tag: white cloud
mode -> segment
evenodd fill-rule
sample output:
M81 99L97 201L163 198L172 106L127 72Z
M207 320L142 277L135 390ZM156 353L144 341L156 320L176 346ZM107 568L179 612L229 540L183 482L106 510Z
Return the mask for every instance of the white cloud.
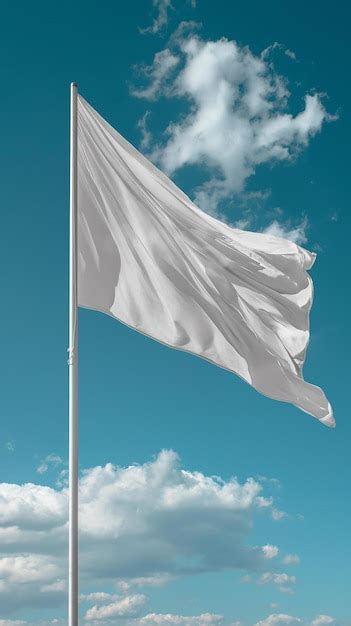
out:
M45 592L62 592L66 590L66 582L63 580L59 579L51 583L43 585L40 587L40 591Z
M145 596L141 594L136 594L131 596L127 596L121 599L106 605L99 606L95 605L86 611L85 618L87 621L96 620L101 620L113 618L124 618L133 617L139 614L140 611L144 605L146 600Z
M291 576L285 573L266 572L259 576L258 583L260 585L264 585L271 584L277 586L280 592L289 594L293 593L292 585L296 583L296 576Z
M285 224L275 220L266 227L263 232L271 235L288 239L298 244L303 244L307 242L307 234L308 222L306 217L297 226L293 227L289 224Z
M152 140L152 135L147 126L148 119L150 115L150 111L146 111L142 117L138 122L138 127L141 133L142 138L140 143L140 147L141 149L145 149L149 148L150 145Z
M140 615L147 599L142 596L128 596L124 598L119 598L117 602L111 602L103 606L96 606L89 609L85 617L87 623L99 624L103 625L122 624L126 626L220 626L224 623L228 623L223 615L206 612L198 615L187 616L170 613L149 613L144 616ZM336 623L335 618L328 615L317 615L313 620L309 622L298 617L283 613L274 613L257 622L253 626L286 626L302 624L309 626L329 626ZM64 620L53 618L33 622L20 619L0 619L0 626L64 626ZM87 595L93 602L95 594L98 602L103 594L99 592L96 594L92 593ZM229 626L243 626L239 620L229 622ZM278 603L270 603L271 608L278 608ZM107 600L112 598L112 594L105 594Z
M196 616L186 616L171 614L161 614L151 613L138 620L139 626L193 626L209 626L219 624L223 621L223 616L221 615L206 613Z
M188 114L168 125L165 142L154 146L151 156L170 175L188 164L202 166L208 173L208 179L196 190L195 201L207 211L217 212L220 201L243 192L247 180L261 164L292 160L298 153L321 128L325 121L333 118L327 113L319 94L306 94L300 112L294 115L288 111L289 92L286 81L276 73L271 62L267 58L267 50L260 56L256 56L246 47L241 47L235 42L223 38L216 41L206 41L194 34L185 36L186 23L170 41L169 47L156 55L151 66L143 69L150 86L134 90L134 95L148 99L155 99L163 95L184 99L189 105ZM161 68L167 59L172 59L172 70L177 66L179 72L169 80L170 75L167 62L164 72ZM165 59L160 65L160 54L165 54ZM293 52L285 50L291 57Z
M27 555L0 557L0 579L3 584L7 582L12 583L24 583L43 582L59 574L57 565L51 562L51 558L41 555L29 554Z
M66 521L67 515L67 496L65 492L56 490L49 487L29 483L21 485L4 483L0 483L0 501L4 504L0 509L0 523L1 521L0 536L2 543L6 540L6 531L11 531L8 535L10 543L17 534L15 531L18 530L23 538L23 532L30 530L34 530L39 531L45 529L59 526Z
M283 563L286 565L297 565L300 563L300 559L298 555L296 554L286 554L283 559Z
M266 559L270 559L274 558L278 555L279 551L279 548L276 546L269 544L262 546L262 550Z
M139 29L142 34L154 34L158 33L165 28L168 22L168 13L172 6L171 0L153 0L152 4L154 8L157 12L157 14L153 21L152 25L148 27L143 29Z
M335 618L332 617L324 614L316 616L313 620L312 619L311 626L323 626L335 623Z
M7 441L5 445L6 449L10 452L15 452L15 443L11 440L9 441Z
M117 594L113 594L105 592L92 592L88 594L80 594L80 601L85 602L107 602L107 601L111 602L115 601L119 599L119 597Z
M131 588L136 587L157 587L162 586L171 581L174 578L170 575L166 573L164 574L158 574L151 576L132 577L127 580L117 580L115 584L116 588L123 593L127 593Z
M282 593L289 595L293 595L294 593L294 591L292 587L285 586L281 586L280 588L279 586L279 591Z
M287 513L278 509L274 507L272 509L271 515L273 520L276 521L280 521L285 518L287 517Z
M266 618L256 623L255 626L276 626L282 624L288 624L301 623L302 619L285 614L271 614Z
M147 78L148 82L148 86L143 88L131 88L132 95L138 98L143 98L152 101L156 99L161 89L164 89L167 80L180 60L167 48L155 54L154 61L152 66L143 66L139 68L139 72Z
M156 15L152 23L149 27L143 28L139 28L139 32L142 34L149 34L153 35L162 33L168 24L169 18L169 12L174 8L172 4L171 0L152 0L152 4L155 11L156 11ZM192 8L196 8L196 0L188 0Z
M260 576L260 584L264 585L265 584L272 583L278 585L296 583L296 576L290 576L285 573L278 573L266 572Z
M273 503L273 499L271 496L269 497L258 496L257 499L258 506L263 509L271 507Z
M38 474L43 474L47 472L50 466L51 467L56 468L64 463L61 457L57 455L52 453L52 454L47 455L40 463L36 470Z
M277 50L283 52L286 56L292 60L296 60L296 56L295 52L292 51L282 44L278 42L274 42L273 44L269 46L265 49L263 51L261 54L261 58L265 59L269 57L270 56L272 52Z
M284 52L286 56L293 60L296 60L296 53L293 51L287 48L286 48Z
M248 532L261 486L251 478L242 485L234 479L223 483L200 473L181 470L177 457L173 452L165 451L158 456L154 462L121 470L109 464L103 468L97 467L85 473L81 480L81 534L83 543L90 546L96 541L101 545L105 542L114 545L119 557L117 567L109 549L105 554L104 572L113 566L114 576L127 574L134 579L137 572L140 576L152 576L163 573L172 574L183 571L192 572L243 566L257 565L262 557L259 549L244 548L243 539ZM96 565L88 561L87 566L96 569Z
M0 619L0 626L67 626L67 621L65 620L54 618L49 619L37 620L35 622L19 619Z
M260 483L251 478L242 483L234 478L227 481L182 469L177 456L173 451L162 451L152 462L122 468L109 464L103 467L97 466L83 472L80 481L80 559L82 575L82 592L85 584L96 589L103 589L102 584L112 584L125 593L131 588L164 584L174 576L232 569L255 571L268 565L262 547L249 546L249 537L256 512L271 514L273 498L264 499ZM67 485L54 488L30 483L22 485L0 483L0 604L3 611L12 611L29 606L55 606L64 601L66 573L67 519ZM117 600L110 598L102 601L110 604Z

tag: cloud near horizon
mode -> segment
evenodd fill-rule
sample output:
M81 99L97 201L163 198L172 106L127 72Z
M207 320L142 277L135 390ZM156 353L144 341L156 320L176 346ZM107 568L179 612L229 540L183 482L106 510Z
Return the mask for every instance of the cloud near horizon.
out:
M226 481L197 472L182 469L178 456L172 450L164 450L151 462L123 468L108 464L91 468L82 472L79 488L80 500L80 555L82 592L86 585L96 587L112 583L125 593L134 588L162 584L178 575L233 570L265 573L268 564L274 566L274 559L279 549L271 543L261 546L248 545L248 541L254 520L259 513L271 516L274 509L273 498L262 495L262 485L251 477L242 483L234 478ZM3 617L25 607L54 607L63 602L65 595L67 535L67 486L50 487L31 483L21 485L0 483L1 510L0 515L0 603Z
M231 622L222 615L207 612L197 615L183 615L168 613L149 613L142 615L145 599L137 600L135 595L120 600L120 602L93 607L86 612L84 618L87 625L110 626L117 624L123 624L123 626L237 626L243 626L243 622L237 621ZM309 622L300 618L283 613L273 613L251 625L254 626L289 626L293 625L310 626L331 626L336 624L336 619L328 615L318 615ZM0 626L66 626L66 621L55 618L48 620L42 620L34 622L25 620L0 619Z

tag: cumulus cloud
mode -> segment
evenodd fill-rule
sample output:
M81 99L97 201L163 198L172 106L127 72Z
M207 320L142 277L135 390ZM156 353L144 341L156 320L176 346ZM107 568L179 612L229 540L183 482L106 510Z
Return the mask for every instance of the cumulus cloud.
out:
M265 548L250 546L248 540L256 512L270 513L274 504L272 498L263 498L261 484L250 478L241 484L235 477L227 481L183 469L174 451L163 451L151 462L124 468L117 467L110 463L102 467L98 466L84 471L80 479L80 560L82 576L82 592L85 584L98 590L104 584L112 584L124 593L132 587L163 584L176 575L235 569L257 572L267 567L267 554L275 548L269 543ZM53 488L30 483L22 485L1 483L0 488L0 604L4 613L28 606L57 606L65 600L67 532L67 486ZM120 600L102 596L102 602L112 604Z
M111 465L91 469L83 475L81 481L81 529L82 543L87 537L86 567L96 570L94 549L90 562L90 547L96 542L100 545L113 543L118 554L118 567L111 551L107 549L103 569L104 576L110 571L115 576L151 576L162 573L173 574L185 572L199 572L234 567L257 567L263 558L260 550L245 547L244 539L248 533L254 511L259 505L256 499L261 490L260 485L251 478L242 485L233 479L225 483L196 472L188 472L180 468L177 455L169 450L158 455L154 462L121 470Z
M4 504L0 508L0 536L2 544L11 543L18 537L19 541L23 538L26 531L34 530L38 532L62 525L66 521L67 515L67 494L63 491L58 491L49 487L29 483L22 485L4 483L0 483L0 501ZM21 532L21 536L17 535L17 530Z
M262 546L262 550L266 559L270 559L274 558L278 555L279 551L279 548L276 546L269 544Z
M146 597L141 594L134 594L136 595L127 596L108 604L100 606L95 605L88 610L85 615L85 619L88 621L97 620L101 620L113 618L127 618L134 617L139 614L146 601Z
M307 145L312 137L320 131L324 122L333 119L327 112L318 93L306 93L298 114L289 113L289 92L286 80L276 72L268 57L270 50L282 45L275 44L258 56L252 53L248 47L241 47L234 41L223 38L215 41L207 41L192 32L187 33L187 24L182 24L170 41L166 49L156 54L152 65L142 68L149 86L134 90L133 94L148 100L154 100L163 96L183 99L188 105L188 113L169 124L165 132L165 139L150 151L150 155L170 175L188 165L201 166L207 173L207 179L195 190L195 201L205 210L218 213L221 201L243 193L247 179L254 174L257 167L263 164L290 161ZM293 57L291 50L284 50L288 56Z
M7 582L12 583L20 583L43 582L55 576L59 573L58 568L47 556L40 555L28 554L28 555L0 557L0 578L3 584Z

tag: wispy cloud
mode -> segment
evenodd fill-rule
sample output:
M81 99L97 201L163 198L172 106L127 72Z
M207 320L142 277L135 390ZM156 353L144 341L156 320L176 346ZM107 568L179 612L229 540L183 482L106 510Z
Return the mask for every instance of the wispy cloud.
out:
M152 4L156 13L156 16L150 26L145 28L140 28L139 31L143 34L154 34L159 33L167 26L168 22L168 18L169 12L172 8L171 0L153 0Z
M286 554L282 560L282 562L286 565L298 565L300 562L300 557L296 554Z
M153 101L157 99L161 90L165 89L168 80L179 62L179 58L172 53L169 48L167 48L155 54L153 64L150 66L137 66L136 71L146 79L147 86L136 88L131 87L130 91L132 95L138 98L143 98L150 101Z
M147 27L138 29L141 34L157 35L161 35L168 26L169 20L170 12L175 10L175 8L171 1L172 0L152 0L152 4L155 15L151 25ZM187 0L189 5L194 9L196 8L196 0Z
M292 60L296 60L296 56L295 52L286 47L283 43L275 42L269 46L265 49L263 51L261 54L261 58L266 59L275 51L282 51L286 56Z
M266 618L256 623L255 626L272 626L287 625L301 623L302 621L301 619L296 617L285 614L271 614Z
M149 148L152 140L152 135L148 128L147 124L150 113L150 111L146 111L142 117L138 122L138 127L141 133L142 138L140 144L141 149L145 150Z
M46 473L50 467L56 468L63 464L64 464L64 462L60 456L53 453L47 455L40 463L36 469L37 473L42 474Z
M287 513L274 507L273 507L271 512L272 518L275 521L280 521L285 518L287 517Z
M136 595L127 596L105 605L99 606L96 605L87 610L85 616L85 620L89 621L102 620L114 618L129 618L134 617L140 613L146 601L146 597L141 594L134 594Z
M188 616L173 614L161 614L151 613L138 620L137 626L208 626L212 626L221 624L224 618L223 615L208 613L204 613L197 616Z
M119 599L120 597L119 595L101 591L99 592L91 592L87 594L80 594L80 601L83 602L93 602L100 603L109 602L113 602Z

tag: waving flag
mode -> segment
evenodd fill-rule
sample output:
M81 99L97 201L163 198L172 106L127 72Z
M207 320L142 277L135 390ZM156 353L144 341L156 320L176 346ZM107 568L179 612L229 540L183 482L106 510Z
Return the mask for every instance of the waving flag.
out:
M330 404L320 388L304 381L302 371L309 338L309 315L313 293L312 281L307 272L314 262L315 255L287 240L266 234L248 232L233 228L203 212L166 176L144 157L101 117L83 98L78 96L78 305L106 313L144 334L174 348L195 354L238 375L261 393L271 398L291 403L330 426L335 424Z

